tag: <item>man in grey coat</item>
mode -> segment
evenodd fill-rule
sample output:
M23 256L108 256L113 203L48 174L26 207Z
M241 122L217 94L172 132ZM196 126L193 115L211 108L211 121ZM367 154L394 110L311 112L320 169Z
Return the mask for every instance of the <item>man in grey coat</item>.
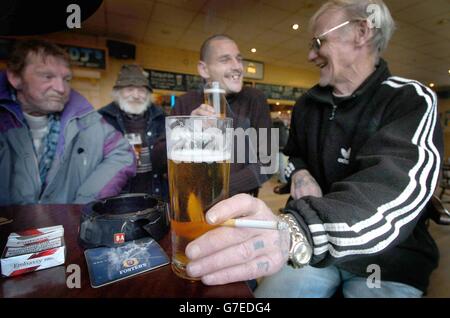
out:
M0 72L0 205L21 204L38 204L85 203L98 199L119 194L129 177L135 176L136 160L132 149L123 136L104 120L94 109L84 97L70 88L71 72L66 52L54 44L38 40L28 40L18 44L13 51L5 72Z

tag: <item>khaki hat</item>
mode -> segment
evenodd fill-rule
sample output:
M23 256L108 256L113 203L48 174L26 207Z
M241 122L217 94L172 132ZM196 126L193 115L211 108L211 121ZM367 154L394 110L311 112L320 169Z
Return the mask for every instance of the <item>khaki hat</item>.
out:
M150 85L150 83L146 73L139 65L130 64L128 65L123 65L118 75L118 77L114 86L114 89L119 88L130 86L143 86L148 88L151 93L153 90Z

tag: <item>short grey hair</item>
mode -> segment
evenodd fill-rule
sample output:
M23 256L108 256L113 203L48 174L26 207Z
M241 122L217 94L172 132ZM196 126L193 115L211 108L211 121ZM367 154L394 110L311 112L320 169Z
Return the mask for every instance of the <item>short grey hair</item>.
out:
M374 12L370 10L372 4L376 6L379 14L376 19L379 24L374 26L374 35L371 42L374 52L379 55L387 49L390 40L395 30L395 23L388 8L382 0L330 0L323 5L314 15L310 20L310 29L312 29L321 15L327 11L332 10L343 10L348 20L368 20Z
M206 61L210 55L211 45L212 42L218 40L226 40L230 41L235 42L231 37L225 34L216 34L207 38L202 44L200 50L200 61Z

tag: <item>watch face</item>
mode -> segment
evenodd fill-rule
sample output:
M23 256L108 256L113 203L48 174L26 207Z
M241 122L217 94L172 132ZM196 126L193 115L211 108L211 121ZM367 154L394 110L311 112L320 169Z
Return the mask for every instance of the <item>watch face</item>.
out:
M310 248L307 244L304 243L300 243L296 248L293 254L293 256L294 262L300 265L306 265L310 261L312 254L312 252Z

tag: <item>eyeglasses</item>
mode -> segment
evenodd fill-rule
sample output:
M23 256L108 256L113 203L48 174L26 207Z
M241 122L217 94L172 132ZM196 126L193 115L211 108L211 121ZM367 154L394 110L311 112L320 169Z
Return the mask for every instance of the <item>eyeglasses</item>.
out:
M355 22L359 20L348 20L331 29L312 39L310 44L310 48L316 52L318 52L320 49L324 40L325 40L323 37L328 34L352 22Z

